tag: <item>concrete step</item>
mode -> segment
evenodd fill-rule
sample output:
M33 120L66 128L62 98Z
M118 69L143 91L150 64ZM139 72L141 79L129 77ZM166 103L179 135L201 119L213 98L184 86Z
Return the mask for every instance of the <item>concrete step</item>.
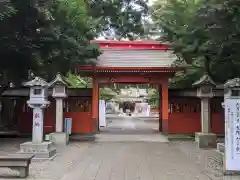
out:
M70 135L69 140L72 141L94 141L95 139L95 134L84 134L78 133L80 134L74 134Z
M184 134L170 134L172 135L168 135L168 140L171 141L194 141L194 137L190 135Z

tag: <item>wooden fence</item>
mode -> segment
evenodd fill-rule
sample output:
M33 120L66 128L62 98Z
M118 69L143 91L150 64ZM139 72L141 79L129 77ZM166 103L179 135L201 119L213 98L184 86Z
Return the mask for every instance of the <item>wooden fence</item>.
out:
M199 98L193 97L174 97L169 99L169 118L168 131L170 134L181 133L191 133L200 132L201 130L201 103ZM221 106L221 102L223 101L223 98L216 97L216 98L211 99L210 105L211 117L211 128L213 133L220 134L224 133L224 110Z
M176 95L172 96L170 91L169 100L169 114L168 129L168 133L172 134L177 133L193 133L201 131L201 108L200 99L194 96ZM79 90L74 91L71 96L70 96L64 100L64 107L63 111L64 118L72 118L73 123L72 132L75 133L91 133L95 132L96 122L93 122L92 115L91 105L92 101L91 92L91 88L87 91L79 93ZM5 97L3 98L9 98L11 102L13 98L14 100L14 108L11 108L14 113L12 117L15 121L10 121L15 123L18 131L21 133L32 133L32 109L27 106L26 102L29 97L23 96L14 98ZM223 97L214 97L211 101L211 128L213 133L220 134L224 134L224 110L221 106L221 102L223 102ZM51 102L50 106L45 110L44 115L44 132L48 133L55 131L55 99L51 97L49 99ZM5 109L10 108L3 105L3 108Z

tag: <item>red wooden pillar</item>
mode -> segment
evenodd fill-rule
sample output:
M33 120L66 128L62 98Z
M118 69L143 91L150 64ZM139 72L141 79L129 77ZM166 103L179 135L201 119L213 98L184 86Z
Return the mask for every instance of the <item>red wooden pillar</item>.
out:
M94 75L92 81L92 113L93 127L93 131L97 132L99 128L98 126L99 122L98 124L99 118L99 85L97 80L96 75Z
M159 107L158 107L159 121L159 132L162 132L162 96L161 98L162 95L161 84L157 84L156 89L157 87L159 99L158 101L160 101L158 103Z
M161 103L162 113L161 111L162 125L162 132L168 134L169 130L169 115L168 108L169 104L168 99L168 79L164 79L166 80L162 81L161 86L162 95L161 98L162 98Z

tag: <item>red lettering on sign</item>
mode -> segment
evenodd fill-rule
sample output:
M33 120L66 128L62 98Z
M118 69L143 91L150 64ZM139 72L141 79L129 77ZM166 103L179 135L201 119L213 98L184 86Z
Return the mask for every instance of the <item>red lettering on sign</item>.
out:
M39 113L36 113L34 117L35 119L40 117Z

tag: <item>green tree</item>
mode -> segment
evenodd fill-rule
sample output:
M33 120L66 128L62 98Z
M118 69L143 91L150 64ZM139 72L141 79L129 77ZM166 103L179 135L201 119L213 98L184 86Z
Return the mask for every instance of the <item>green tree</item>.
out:
M19 83L28 76L29 69L34 69L39 65L38 59L35 58L36 54L40 51L41 44L49 41L50 36L45 34L45 30L48 29L48 24L43 22L47 22L47 17L45 12L41 11L41 7L39 6L31 0L27 0L22 3L22 1L11 1L1 1L1 6L6 8L1 8L0 33L1 36L0 41L0 55L1 59L0 64L1 84L7 84L12 81L12 82ZM41 29L43 30L41 32L37 31Z
M88 5L89 15L95 18L99 18L99 24L98 29L101 35L107 37L119 39L126 38L133 40L138 38L144 34L144 21L148 14L148 6L147 4L148 0L104 0L106 1L100 0L88 0L87 3Z
M182 87L191 86L192 82L196 81L205 72L211 75L214 80L220 83L224 83L228 79L240 76L239 70L240 66L239 56L240 38L239 28L240 24L240 7L238 2L233 0L212 0L208 1L186 0L183 1L179 0L170 0L165 2L158 0L153 7L153 18L155 26L156 27L161 30L161 38L169 41L173 43L173 49L178 56L180 61L186 61L189 65L186 71L178 73L176 75L171 81L171 85L177 87Z
M116 95L116 91L115 93L111 88L104 87L106 88L101 88L100 91L100 99L106 100L110 100L114 98L115 96L116 98L117 93Z
M68 72L65 78L64 77L65 81L69 84L69 87L76 88L92 88L92 79L89 77L81 77L78 75L76 75L70 72Z
M55 36L57 39L57 41L46 45L43 48L48 50L42 52L43 61L41 69L41 76L47 74L50 78L54 76L58 71L66 74L70 69L74 69L77 65L88 64L93 64L96 62L96 58L100 53L97 45L90 44L90 40L91 40L98 35L95 31L95 27L97 23L93 18L89 17L86 4L83 0L56 0L51 7L51 14L53 18L51 25ZM52 51L48 51L49 49Z
M0 55L1 59L0 64L0 80L1 84L9 84L9 82L13 82L17 85L28 78L30 72L49 80L59 71L64 75L78 64L95 64L96 58L100 53L98 47L90 44L90 40L103 34L107 36L108 32L114 32L112 36L119 38L127 37L132 39L144 32L142 24L143 16L147 15L147 6L145 0L120 0L108 1L60 0L49 0L45 1L39 0L25 0L23 4L21 0L8 0L0 2L0 36Z
M240 65L239 55L240 55L239 49L240 45L240 34L239 30L240 22L240 9L238 1L230 0L222 0L218 1L214 0L209 0L206 5L201 7L196 18L196 22L195 24L199 23L203 28L204 26L205 33L208 39L205 44L205 49L207 49L209 56L209 69L213 78L217 81L224 82L228 79L234 78L240 75L239 69ZM205 4L205 1L201 2Z
M171 0L163 2L159 0L153 5L153 19L156 27L161 29L161 38L169 41L173 43L173 50L178 56L180 61L186 61L189 65L186 71L178 73L176 75L171 81L174 86L182 87L191 86L192 82L196 81L205 72L211 75L216 82L224 83L227 79L236 77L240 75L239 70L238 72L240 62L238 58L239 56L239 26L240 10L238 2L231 0L219 0L221 1L213 0L208 1L186 0L183 1L179 0Z
M186 1L176 0L163 1L158 0L154 4L152 8L152 16L155 28L160 30L159 39L171 42L174 53L178 56L178 60L174 63L186 63L189 65L186 70L182 72L176 73L175 77L171 79L170 84L171 87L190 87L194 81L201 76L204 65L203 61L204 57L204 53L201 52L201 47L205 40L202 34L203 34L202 29L195 26L195 19L201 6L201 2L194 0L184 0ZM196 36L197 32L199 34Z

